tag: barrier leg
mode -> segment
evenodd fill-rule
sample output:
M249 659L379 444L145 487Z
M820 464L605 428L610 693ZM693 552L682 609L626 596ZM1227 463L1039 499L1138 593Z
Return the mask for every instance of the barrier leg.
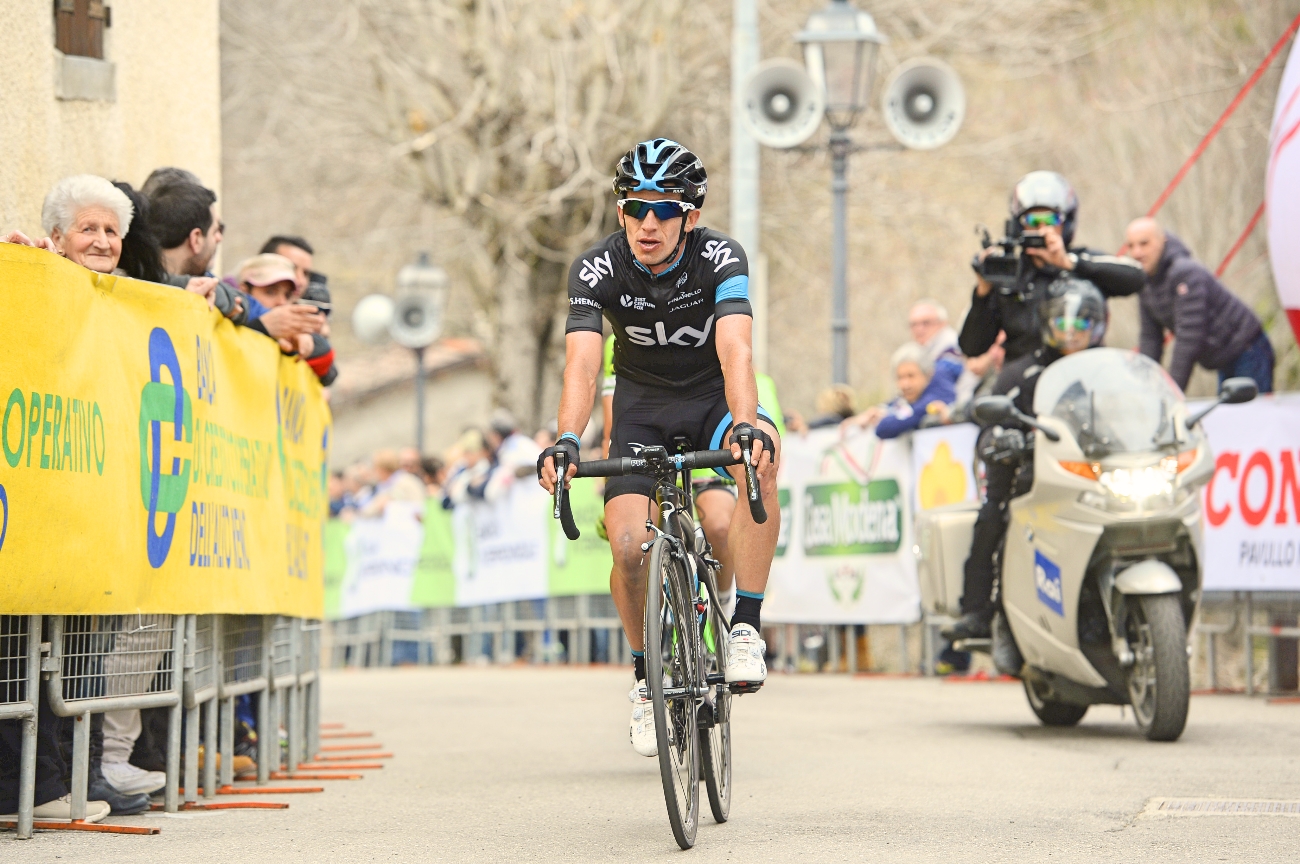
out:
M268 783L271 769L272 747L272 738L278 738L277 730L272 729L271 712L272 692L269 687L264 689L257 694L257 766L257 785L264 785Z
M219 700L214 696L201 707L205 717L204 726L204 744L205 754L202 783L205 799L215 798L217 773L216 768L218 748L218 722Z
M184 776L181 784L184 790L183 799L185 803L195 803L198 799L199 777L198 764L199 730L202 705L185 710L185 724L183 747Z
M230 697L221 701L220 712L220 762L219 771L220 777L219 786L227 786L233 784L234 734L235 711L234 707L235 697ZM205 791L210 790L215 795L215 788L210 786Z
M173 813L179 811L180 792L180 781L181 745L183 708L179 703L170 708L168 722L168 735L166 765L166 784L164 788L164 806L165 812Z
M320 687L320 682L319 678L309 684L309 694L306 701L307 721L306 729L307 747L307 758L314 758L314 755L320 751L320 707L319 703Z
M40 677L42 630L42 615L27 616L27 666L26 695L33 705L33 717L21 720L22 737L20 758L17 839L32 839L38 726L41 707L44 697L40 689L42 683Z
M87 810L87 795L89 764L89 745L91 713L75 716L73 736L73 761L71 773L71 819L76 820L84 820Z
M1213 631L1206 634L1206 644L1205 644L1208 687L1211 691L1218 691L1217 678L1216 635Z
M900 623L899 628L900 671L903 674L907 674L909 669L908 650L907 625Z
M828 663L830 672L839 672L840 651L844 628L841 626L833 625L828 628Z
M303 749L304 718L302 707L304 686L295 684L288 689L288 747L287 770L296 770L298 765L304 760Z
M1254 695L1254 656L1253 652L1254 638L1250 631L1253 626L1253 605L1251 592L1246 592L1245 601L1245 627L1243 631L1244 656L1245 664L1245 692L1248 697Z

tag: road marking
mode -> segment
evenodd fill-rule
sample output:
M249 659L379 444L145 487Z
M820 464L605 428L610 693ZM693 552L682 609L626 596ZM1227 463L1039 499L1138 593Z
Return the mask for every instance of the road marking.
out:
M1300 801L1294 800L1183 798L1156 798L1149 799L1139 818L1206 816L1285 816L1300 817Z

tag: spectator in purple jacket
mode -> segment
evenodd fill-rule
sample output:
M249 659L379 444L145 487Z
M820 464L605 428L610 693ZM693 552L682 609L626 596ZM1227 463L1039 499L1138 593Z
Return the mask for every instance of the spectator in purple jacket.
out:
M951 380L935 373L935 363L921 346L915 342L908 342L898 349L891 359L891 367L894 373L899 392L899 397L887 405L873 406L841 423L842 433L853 428L868 428L874 426L876 436L882 439L894 438L919 428L925 418L940 408L945 409L956 399Z
M1160 363L1167 332L1176 339L1168 373L1185 390L1195 364L1217 371L1220 383L1231 377L1249 377L1255 381L1261 394L1273 392L1275 354L1259 319L1249 307L1224 287L1210 270L1193 258L1188 248L1175 236L1168 233L1152 218L1142 217L1129 224L1126 236L1129 254L1140 263L1148 276L1139 297L1141 318L1140 352Z

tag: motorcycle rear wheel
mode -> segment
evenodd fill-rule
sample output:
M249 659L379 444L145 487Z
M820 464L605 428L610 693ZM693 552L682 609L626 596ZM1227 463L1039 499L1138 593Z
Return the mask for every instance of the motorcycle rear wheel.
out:
M1038 693L1037 686L1032 679L1027 677L1022 681L1030 707L1043 725L1054 727L1072 727L1080 722L1088 710L1088 706L1082 706L1045 698Z

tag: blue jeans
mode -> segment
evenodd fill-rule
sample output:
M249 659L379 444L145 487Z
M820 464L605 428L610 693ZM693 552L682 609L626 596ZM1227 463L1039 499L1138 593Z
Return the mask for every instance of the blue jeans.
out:
M1220 388L1229 377L1249 377L1256 382L1259 393L1273 393L1275 355L1267 335L1262 331L1236 359L1218 370L1218 377Z

